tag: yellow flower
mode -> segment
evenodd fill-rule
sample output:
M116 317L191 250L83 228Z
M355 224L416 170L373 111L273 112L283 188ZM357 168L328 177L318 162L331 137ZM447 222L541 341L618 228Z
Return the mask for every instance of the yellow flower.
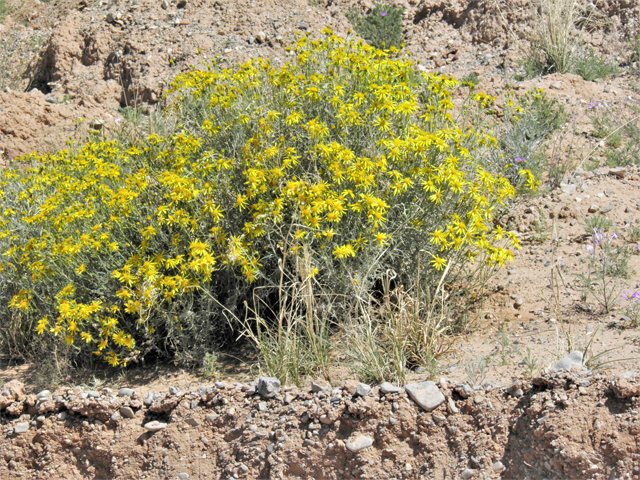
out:
M345 244L347 245L337 246L333 251L333 253L335 257L341 259L349 257L354 257L355 255L355 251L351 244Z
M374 235L374 237L379 246L383 246L384 243L388 236L386 233L378 232L378 233Z
M439 271L443 269L444 265L446 264L446 260L440 257L436 256L434 256L433 261L432 259L431 263L435 269Z
M45 316L39 321L37 326L36 328L36 332L40 335L43 333L46 328L48 324L48 318Z

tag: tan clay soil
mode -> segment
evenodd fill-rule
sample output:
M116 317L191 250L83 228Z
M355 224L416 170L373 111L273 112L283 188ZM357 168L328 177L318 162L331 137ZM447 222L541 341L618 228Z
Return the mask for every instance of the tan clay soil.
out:
M457 339L455 352L439 358L435 379L445 401L430 412L422 408L403 391L383 394L377 385L365 396L353 395L359 382L338 369L329 385L283 386L272 399L251 392L258 376L256 363L230 363L216 383L165 365L130 370L117 380L101 371L68 378L61 384L48 384L40 365L8 366L0 371L0 478L75 479L259 479L449 479L453 478L566 479L607 479L640 478L640 376L629 372L640 372L640 331L625 322L622 299L609 315L596 315L582 307L576 275L586 270L589 240L583 223L597 213L612 220L620 242L630 244L630 231L640 223L640 175L637 168L586 170L586 159L603 149L591 135L591 104L629 111L639 103L638 79L627 72L595 83L574 75L552 75L518 83L512 79L528 47L526 39L532 28L529 1L396 0L392 3L405 8L406 49L421 68L462 77L474 71L482 79L478 88L497 97L496 107L499 112L507 83L519 93L540 87L563 104L571 118L549 148L550 161L573 164L561 188L545 192L513 207L504 218L504 225L519 232L523 246L513 262L492 279L481 313L466 335ZM174 76L217 55L229 63L258 55L284 61L296 31L314 34L327 25L345 36L351 27L344 14L350 7L365 12L373 3L366 0L180 0L51 0L8 0L13 9L0 25L0 163L32 151L51 151L93 135L111 135L122 122L122 106L140 106L145 113L163 105L162 97ZM585 38L599 53L626 62L624 35L639 28L640 5L629 0L598 1L604 24ZM586 365L564 373L547 370L573 350L587 350ZM412 373L408 384L429 380L427 373ZM167 425L154 433L143 427L153 420ZM640 278L636 273L627 281L629 289L640 289ZM640 273L640 255L633 255L630 266Z

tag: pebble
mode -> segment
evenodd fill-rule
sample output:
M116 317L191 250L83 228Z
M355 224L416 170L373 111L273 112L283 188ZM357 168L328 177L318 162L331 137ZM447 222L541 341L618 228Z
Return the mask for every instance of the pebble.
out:
M42 401L43 401L49 398L51 394L52 393L48 390L43 390L36 395L37 400Z
M591 204L588 209L589 214L590 213L594 213L598 212L599 208L600 207L596 204Z
M25 433L29 430L29 423L27 422L19 422L15 424L14 428L14 432L18 434Z
M387 382L385 382L380 385L380 392L384 394L398 393L402 391L402 388L400 387L395 386Z
M455 404L454 400L451 398L449 398L448 401L449 411L450 409L451 413L455 414L459 413L459 410Z
M369 437L363 436L358 436L349 439L346 443L346 448L350 451L355 453L369 447L373 444L373 439Z
M516 309L520 309L524 304L524 300L520 297L517 297L514 302L514 306Z
M255 40L261 44L266 42L267 38L267 36L265 32L263 31L259 31L255 36Z
M172 395L178 395L180 393L178 389L176 387L172 386L170 386L169 389L169 393Z
M205 416L205 420L210 423L214 423L217 417L217 416L212 414L208 414Z
M145 424L144 427L146 429L153 432L161 430L167 427L167 424L163 422L155 421L155 420Z
M259 402L258 405L258 410L261 412L266 412L267 410L267 403L265 402Z
M133 389L124 387L126 388L120 388L118 392L118 396L125 396L129 397L133 395L134 391Z
M553 366L551 367L550 371L570 371L574 367L581 367L583 360L583 355L581 351L574 351L559 361Z
M120 416L121 415L122 415L122 417L130 419L135 417L135 413L130 407L124 406L119 409Z
M186 423L191 426L196 427L200 425L200 421L194 418L190 417L189 417L185 419L185 421Z
M493 467L492 467L495 472L500 472L504 470L505 468L504 464L502 462L498 461L496 461L493 465Z
M476 473L475 470L471 469L466 469L460 475L462 479L466 480L472 478L475 474Z
M189 478L189 474L183 472L178 474L178 478L181 480L188 480Z
M312 382L311 387L312 392L315 393L324 392L328 392L332 389L328 386L324 386L318 383L314 382Z
M272 398L276 396L281 386L280 382L277 378L273 377L259 377L257 385L257 393L264 398Z
M405 389L409 396L422 408L427 411L432 411L443 403L444 403L446 399L437 386L432 380L418 383L406 385Z
M438 426L442 426L444 423L446 419L444 416L433 414L432 417L434 421Z
M615 176L619 178L624 178L627 174L627 167L624 166L622 167L609 168L609 174Z
M111 421L116 423L119 422L122 418L119 412L114 412L110 418L110 422Z
M371 389L371 386L367 384L361 383L359 383L355 391L355 395L364 397L368 395Z
M226 384L227 383L218 381L214 383L215 387L219 389L224 389L226 388Z

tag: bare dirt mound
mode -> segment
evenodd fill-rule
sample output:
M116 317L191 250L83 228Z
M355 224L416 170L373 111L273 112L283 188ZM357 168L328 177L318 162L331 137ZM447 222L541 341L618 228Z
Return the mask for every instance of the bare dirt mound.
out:
M335 388L316 384L310 390L288 387L263 395L255 393L256 385L233 384L193 385L187 389L171 387L169 393L156 394L129 389L90 391L79 389L25 395L23 385L15 381L5 384L0 400L2 426L0 472L3 478L92 478L101 479L154 478L180 479L227 478L381 479L446 478L591 478L596 479L629 478L638 474L638 436L640 429L637 414L640 379L636 376L608 377L584 373L558 372L504 388L472 388L465 384L451 384L443 378L435 388L444 395L435 403L440 405L429 412L417 405L402 388L395 392L385 391L384 385L368 392L354 380Z

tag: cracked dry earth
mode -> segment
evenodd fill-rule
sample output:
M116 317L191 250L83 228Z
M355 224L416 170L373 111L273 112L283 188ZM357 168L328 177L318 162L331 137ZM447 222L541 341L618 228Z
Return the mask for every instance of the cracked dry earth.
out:
M605 316L582 309L576 275L585 271L589 238L583 224L595 215L606 215L624 243L632 244L630 233L640 219L640 176L637 168L586 170L582 157L569 160L573 167L558 190L546 191L515 206L503 217L504 226L517 231L524 245L514 262L492 279L486 300L468 334L457 339L455 351L439 359L435 377L412 372L407 385L438 381L416 390L427 396L408 397L417 387L374 386L371 390L339 371L330 385L318 381L300 388L281 386L269 394L255 393L257 375L229 372L216 383L167 367L131 370L121 379L79 386L83 381L68 378L58 387L46 384L38 365L8 366L0 370L0 479L233 479L490 479L640 479L640 375L640 332L625 320L621 302ZM138 106L144 114L162 106L161 98L174 76L217 55L229 65L258 54L282 63L296 30L313 34L326 25L346 36L350 26L345 14L350 7L365 12L373 4L365 0L305 1L255 0L51 0L6 0L12 9L0 25L0 164L33 150L44 152L64 146L69 138L80 142L97 128L108 138L123 120L123 106ZM496 113L500 113L506 83L519 93L538 87L563 104L571 118L548 153L551 161L563 160L568 142L598 156L599 140L592 137L588 105L633 110L639 102L637 77L624 71L601 82L588 82L575 75L550 75L523 82L513 80L532 29L529 1L393 0L392 4L404 7L406 48L420 69L462 77L472 72L481 78L478 89L496 97ZM608 25L585 34L585 40L599 53L625 63L623 35L639 27L640 4L626 0L596 2ZM569 363L568 370L550 370L567 352L584 350L587 367ZM640 277L633 273L626 288L640 288ZM633 255L629 266L640 272L640 256Z

